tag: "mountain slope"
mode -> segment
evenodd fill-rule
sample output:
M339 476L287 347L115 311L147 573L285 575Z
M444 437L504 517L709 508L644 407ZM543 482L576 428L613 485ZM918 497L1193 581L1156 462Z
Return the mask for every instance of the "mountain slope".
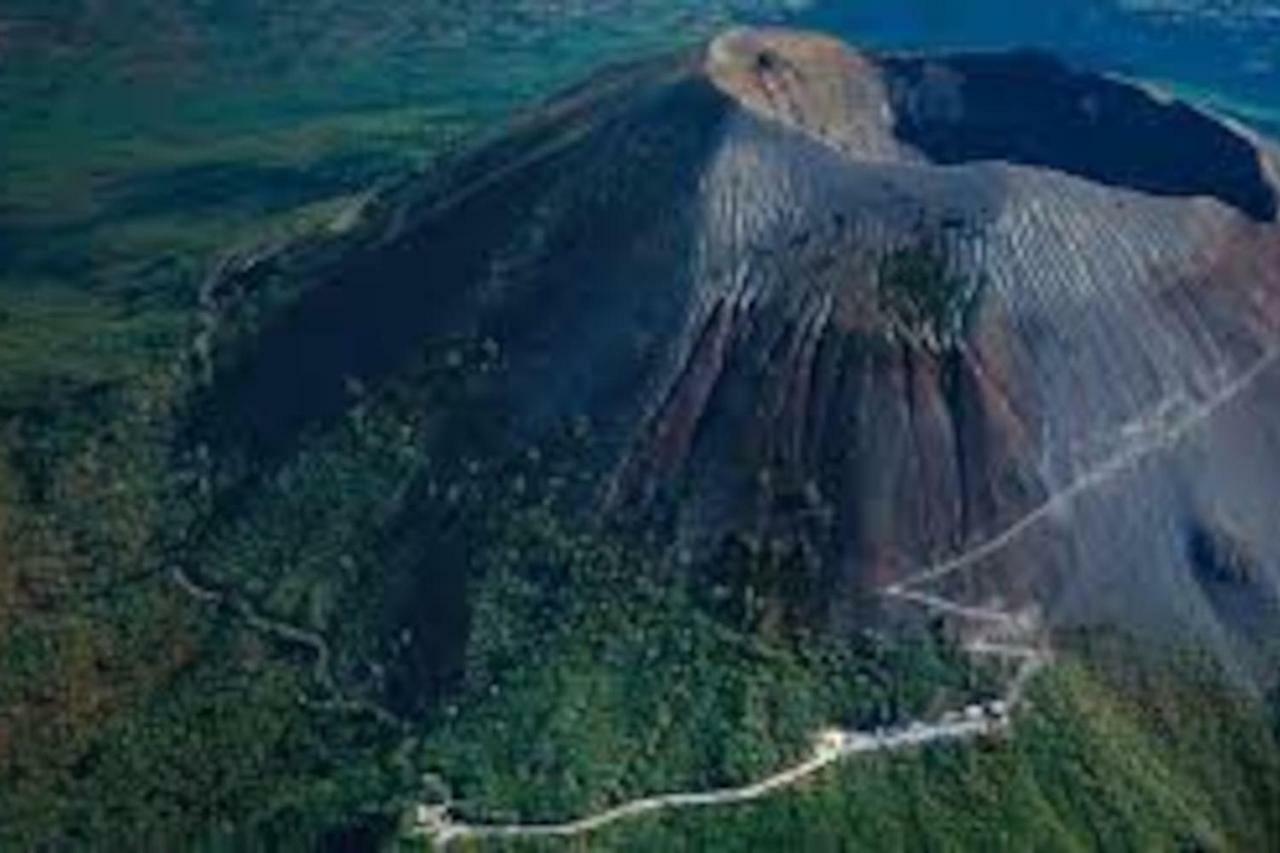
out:
M1271 485L1240 475L1277 453L1270 406L1280 281L1274 149L1227 123L1120 82L1072 72L1037 54L922 58L860 54L829 40L775 31L733 31L701 51L617 70L557 100L510 135L385 202L335 248L263 258L214 285L214 302L274 279L291 283L270 298L289 303L241 340L227 330L198 431L235 498L353 404L352 389L377 389L433 351L447 360L478 352L485 369L463 379L465 403L432 410L419 448L446 471L457 461L500 473L580 424L589 427L592 451L567 457L587 481L573 505L629 524L662 518L680 551L703 561L734 536L785 540L804 557L803 608L822 624L853 627L884 616L880 593L907 583L973 607L1035 608L1051 624L1178 624L1233 652L1242 623L1230 598L1266 615L1277 596L1277 555L1265 536ZM1246 564L1223 579L1223 548ZM1177 154L1158 154L1170 134L1182 141Z
M324 217L312 236L230 260L205 282L186 363L159 363L132 394L93 384L73 412L83 439L61 447L63 420L32 410L7 431L22 453L1 460L0 558L21 571L1 574L0 845L21 847L372 846L413 803L437 798L474 824L568 820L657 792L744 786L805 758L815 729L903 726L1004 695L1011 667L965 654L973 639L1051 647L1061 666L1017 713L1013 740L903 758L909 797L883 762L842 766L832 809L887 817L902 839L939 838L928 804L1010 787L1019 802L957 837L989 850L1004 820L1055 815L1073 840L1118 837L1258 848L1269 842L1275 744L1254 693L1273 692L1277 562L1269 527L1274 430L1277 244L1275 148L1224 121L1128 83L1076 72L1037 54L922 56L860 53L821 36L736 30L699 49L609 69L516 122L506 134ZM744 817L743 843L788 830L789 797ZM1176 689L1158 694L1137 664L1141 653L1177 669ZM1097 655L1091 644L1117 624L1142 639L1136 649ZM709 838L679 818L635 844ZM1214 653L1212 686L1180 657L1187 646ZM801 827L841 825L801 806ZM126 414L96 432L85 423L104 410ZM1118 662L1119 674L1100 689L1092 676ZM1169 719L1143 713L1157 694ZM94 322L71 316L66 339Z

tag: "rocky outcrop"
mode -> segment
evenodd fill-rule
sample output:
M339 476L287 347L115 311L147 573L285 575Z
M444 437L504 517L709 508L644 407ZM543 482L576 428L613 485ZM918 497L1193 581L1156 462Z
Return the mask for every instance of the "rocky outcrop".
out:
M368 387L398 373L428 341L459 337L491 341L503 358L486 398L502 428L481 447L447 428L436 433L452 456L513 453L580 419L592 423L601 452L581 461L604 482L586 509L634 518L661 504L683 549L708 555L731 533L802 541L830 621L849 624L875 614L878 591L910 586L975 606L1036 604L1057 625L1114 620L1191 625L1230 645L1200 580L1187 530L1228 528L1252 562L1240 582L1273 594L1280 582L1280 546L1270 528L1280 497L1280 381L1280 259L1275 150L1232 125L1124 82L1072 71L1041 55L876 56L815 35L737 30L678 58L617 69L551 103L500 139L399 193L364 239L305 267L312 278L296 300L264 322L253 345L214 381L215 447L239 448L264 461L288 452L293 435L342 411L351 378Z

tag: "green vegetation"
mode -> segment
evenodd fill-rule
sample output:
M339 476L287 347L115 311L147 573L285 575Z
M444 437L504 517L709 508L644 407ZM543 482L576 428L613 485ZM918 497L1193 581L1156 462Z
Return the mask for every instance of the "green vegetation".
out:
M734 543L709 566L684 566L654 543L583 527L546 498L576 473L553 461L507 468L423 451L445 428L437 413L466 411L447 428L484 435L486 377L500 358L483 341L443 342L393 388L352 387L345 415L306 434L278 465L233 459L212 485L179 447L193 380L188 371L200 285L222 251L326 230L375 185L420 167L601 61L700 36L737 10L778 4L668 0L588 4L533 0L461 3L175 3L20 0L0 13L0 643L0 849L297 849L337 840L373 847L435 772L467 815L481 820L572 816L640 793L738 783L795 759L820 724L874 725L938 710L993 688L936 631L894 642L872 635L840 640L803 632L807 590L793 588L794 548ZM846 766L834 786L707 818L680 818L621 829L598 839L604 848L725 849L726 825L750 841L837 847L837 833L906 848L954 823L974 845L1029 839L1041 816L1134 839L1159 842L1155 820L1212 846L1252 827L1256 850L1277 837L1256 806L1276 791L1248 781L1277 779L1268 741L1244 710L1192 687L1168 705L1170 739L1120 692L1076 667L1054 677L1013 745ZM963 309L954 283L928 254L888 262L889 302L908 325L946 341ZM325 640L330 655L250 625L243 604ZM172 582L175 565L229 596L220 605L198 600ZM414 722L408 729L334 700L380 701ZM290 294L273 292L248 307L266 313ZM236 317L228 336L252 335L254 317ZM446 574L457 598L424 595ZM468 540L489 543L477 553L439 547ZM14 21L36 21L15 50Z
M47 844L92 849L186 848L238 833L255 840L319 836L373 808L383 815L408 786L396 739L360 720L316 711L302 701L314 691L309 668L229 613L204 608L173 585L167 570L195 510L170 462L172 402L180 393L168 371L152 370L123 385L105 385L78 397L76 408L28 409L8 421L10 452L0 460L0 814L0 848L33 849Z
M889 254L881 262L878 279L878 291L881 309L892 319L897 333L936 352L950 350L961 337L979 296L979 282L957 274L947 268L946 256L941 250L926 244L902 249Z
M1271 850L1280 836L1280 746L1257 706L1221 682L1207 666L1184 661L1174 666L1126 667L1122 674L1095 659L1064 662L1040 676L1030 697L1032 704L1008 739L930 749L919 753L844 762L810 785L753 805L681 813L619 825L592 836L587 843L592 850L646 851L795 849L814 850ZM492 844L495 849L561 849L565 844Z
M47 467L5 480L18 513L3 542L18 572L6 578L1 671L9 739L0 743L0 843L21 848L43 841L114 847L141 840L163 847L332 836L346 826L383 828L423 790L422 773L438 774L466 810L478 818L567 816L640 793L744 782L796 758L816 728L835 721L872 725L954 704L991 686L937 636L892 644L870 636L851 643L807 634L769 614L779 609L766 582L749 596L755 607L711 605L673 555L619 533L588 531L554 508L556 466L523 474L523 499L492 500L510 481L485 483L485 473L430 464L417 449L430 424L398 420L395 394L355 399L349 417L313 440L223 526L209 524L181 471L168 471L169 412L151 406L176 390L157 386L147 396L113 403L121 418L105 435L90 426L65 448L50 449ZM445 505L483 526L488 547L460 562L474 587L463 683L409 732L350 707L349 697L418 707L418 699L397 699L396 680L414 676L414 646L389 605L407 591L410 612L426 605L413 595L412 574L453 564L449 555L401 552L383 546L403 516L421 525L446 518ZM266 614L322 635L333 650L330 672L317 676L315 650L251 626L236 607L200 603L168 580L174 558ZM745 550L736 557L746 577L768 578L779 556ZM435 385L444 398L485 362L443 358L454 372Z
M871 635L851 641L806 632L775 638L739 631L710 615L698 602L699 572L679 569L643 548L625 546L613 537L572 531L545 508L519 514L494 547L476 597L464 688L445 710L442 726L428 738L424 755L451 785L459 812L479 820L565 819L645 794L744 784L809 754L814 732L829 725L869 726L887 724L960 703L993 686L939 637L927 636L891 643Z
M209 838L228 824L249 835L307 809L326 827L352 816L351 774L376 772L382 751L402 747L398 735L320 708L310 652L252 631L231 609L204 605L183 594L169 579L173 563L190 558L256 599L254 567L273 585L272 565L300 568L261 602L276 614L332 629L328 615L358 599L332 599L332 584L368 578L370 516L395 508L394 497L376 491L400 476L396 451L378 449L387 432L378 423L321 436L293 469L300 486L263 517L280 529L229 520L238 550L213 527L191 473L174 464L174 420L190 389L186 358L197 323L197 291L219 254L247 243L270 243L323 228L378 181L405 175L602 60L704 33L728 8L666 1L593 9L550 3L205 3L190 7L140 0L103 7L76 1L16 0L0 12L0 446L0 848L27 849L42 841L96 847ZM343 672L367 658L382 637L359 635L371 619L354 619L336 641ZM395 813L396 800L379 796L380 813ZM345 554L363 561L344 575ZM285 560L290 542L309 549Z

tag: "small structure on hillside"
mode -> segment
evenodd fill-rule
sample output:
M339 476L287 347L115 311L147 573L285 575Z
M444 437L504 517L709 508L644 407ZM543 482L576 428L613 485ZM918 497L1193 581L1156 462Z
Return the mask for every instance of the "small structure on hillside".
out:
M842 751L846 744L846 735L841 729L829 728L819 732L816 738L815 751L820 755L826 755Z
M410 831L415 836L437 837L448 829L451 823L447 805L441 804L433 804L420 803L413 808Z

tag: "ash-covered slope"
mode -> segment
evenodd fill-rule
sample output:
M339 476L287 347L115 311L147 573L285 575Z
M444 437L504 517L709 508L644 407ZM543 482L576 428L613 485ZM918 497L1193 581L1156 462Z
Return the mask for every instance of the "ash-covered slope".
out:
M485 429L475 430L476 413L436 412L426 452L450 461L510 459L585 422L598 439L577 464L598 478L583 517L666 518L682 553L709 556L728 535L789 538L808 556L811 595L834 625L866 619L897 583L975 607L1036 605L1057 625L1116 620L1197 627L1228 644L1270 618L1280 584L1280 544L1273 530L1280 494L1280 254L1275 149L1238 128L1124 82L1075 73L1040 55L873 56L814 35L734 30L698 52L612 71L555 101L500 140L384 200L351 235L320 250L295 250L286 265L303 286L212 377L209 443L218 457L238 454L262 471L289 455L299 438L351 406L350 387L376 388L441 341L481 341L501 358L484 380ZM277 257L229 274L211 293L221 303L269 278Z

